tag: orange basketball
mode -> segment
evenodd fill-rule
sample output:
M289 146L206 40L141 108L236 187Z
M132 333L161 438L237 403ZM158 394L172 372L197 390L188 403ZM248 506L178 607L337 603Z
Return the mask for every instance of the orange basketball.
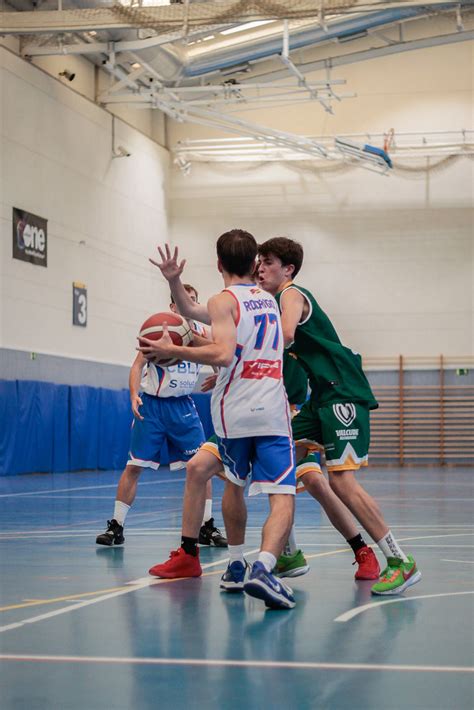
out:
M187 321L181 315L170 312L161 312L151 316L142 324L139 334L139 338L144 337L148 339L157 341L163 336L163 323L167 323L169 334L174 344L181 346L189 345L192 341L193 337L192 332ZM161 360L153 359L154 364L164 366L170 366L175 364L181 360L175 358L170 358ZM140 339L140 345L143 345Z

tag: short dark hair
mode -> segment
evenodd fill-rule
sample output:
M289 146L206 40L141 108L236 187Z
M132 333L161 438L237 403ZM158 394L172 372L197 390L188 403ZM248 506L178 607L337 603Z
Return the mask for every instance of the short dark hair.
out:
M186 292L190 293L191 291L195 293L197 301L199 297L196 288L189 284L183 284L183 286L186 291ZM170 302L175 305L175 301L172 293L170 293Z
M285 237L276 237L268 240L258 246L258 254L263 257L272 255L278 258L284 266L290 265L294 265L293 278L297 275L301 268L304 256L303 248L300 243Z
M257 243L252 234L240 229L233 229L219 236L217 243L217 255L225 271L230 274L242 277L253 273L255 260L257 255Z

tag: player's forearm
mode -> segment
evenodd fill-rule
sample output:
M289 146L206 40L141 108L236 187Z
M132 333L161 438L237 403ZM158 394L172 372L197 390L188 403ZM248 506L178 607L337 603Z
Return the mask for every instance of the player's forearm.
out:
M202 322L209 325L210 323L209 315L206 307L193 301L185 289L181 280L179 277L178 277L169 281L170 290L179 312L183 317Z
M177 357L181 360L193 362L199 364L221 367L228 367L232 362L234 354L229 348L213 343L209 343L201 347L179 346L171 345L167 347L167 357Z
M130 398L132 399L139 394L141 378L142 370L142 365L140 364L134 363L130 369L129 378L129 384Z
M295 330L289 331L291 330L285 331L283 328L283 333L284 347L285 349L290 347L293 343L295 338Z

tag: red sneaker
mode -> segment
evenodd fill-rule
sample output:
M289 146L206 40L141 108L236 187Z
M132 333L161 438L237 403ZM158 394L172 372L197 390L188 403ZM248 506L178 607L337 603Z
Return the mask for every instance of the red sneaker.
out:
M177 578L198 577L202 575L202 570L199 559L199 549L196 556L186 553L182 547L170 553L170 557L166 562L156 565L149 569L149 574L157 577L170 579Z
M367 546L364 546L358 550L355 554L356 559L354 564L358 564L358 568L355 574L355 580L371 580L378 579L380 575L380 567L377 559L372 549Z

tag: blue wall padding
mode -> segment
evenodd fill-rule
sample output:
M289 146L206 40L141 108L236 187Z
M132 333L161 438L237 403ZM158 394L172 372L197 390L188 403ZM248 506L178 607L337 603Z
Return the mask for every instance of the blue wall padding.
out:
M70 425L69 408L70 387L67 385L54 385L55 389L55 396L53 426L53 461L52 472L63 472L69 470L69 429Z
M131 411L129 394L127 390L111 390L101 388L100 394L99 448L98 469L120 469L125 466L128 456L130 432L133 415Z
M34 472L58 472L91 469L122 469L127 462L132 416L128 390L113 390L83 386L72 386L32 381L0 381L0 475ZM207 438L213 433L210 411L210 396L206 394L197 394L193 396ZM168 464L167 447L163 447L161 464Z
M100 389L87 386L71 386L70 391L70 470L97 469L99 458L99 427L100 415L99 411L100 397Z
M17 385L17 381L4 381L0 380L0 475L7 475L15 472L15 448L17 435L18 417L18 406Z
M15 468L18 473L32 472L47 472L52 470L53 458L53 431L55 395L54 397L55 384L35 381L17 381L18 404L17 433L15 451Z

